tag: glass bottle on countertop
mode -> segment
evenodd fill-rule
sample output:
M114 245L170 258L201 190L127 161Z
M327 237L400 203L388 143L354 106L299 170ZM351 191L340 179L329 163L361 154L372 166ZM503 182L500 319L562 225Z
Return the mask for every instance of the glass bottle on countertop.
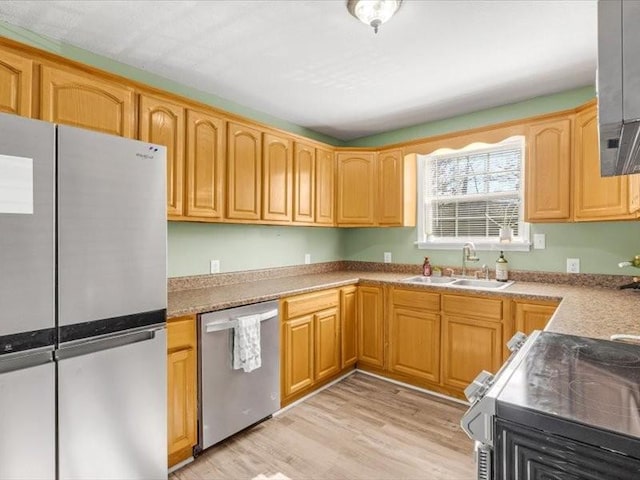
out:
M504 257L503 251L500 251L500 255L496 262L496 280L499 281L504 282L508 281L508 261Z
M432 268L429 261L429 257L425 257L423 265L423 275L426 276L431 276L432 274Z

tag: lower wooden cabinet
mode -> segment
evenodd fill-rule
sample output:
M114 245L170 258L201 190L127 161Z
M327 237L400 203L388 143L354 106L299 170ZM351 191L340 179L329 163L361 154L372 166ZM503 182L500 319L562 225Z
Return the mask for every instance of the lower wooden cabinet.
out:
M522 332L528 335L535 330L543 330L557 308L558 302L531 302L513 301L514 323L514 328L516 332Z
M286 298L281 301L282 340L281 369L281 404L285 405L301 397L335 377L342 371L341 358L341 338L340 331L341 323L340 292L337 288Z
M378 367L383 367L385 358L384 323L384 314L383 291L382 287L368 286L359 286L357 293L357 321L358 343L358 364L363 364Z
M172 466L192 456L192 448L197 444L197 353L196 316L186 316L170 320L167 326L167 338L168 356L167 360L168 394L168 465Z
M357 362L358 356L357 343L358 339L357 334L357 286L343 287L340 292L340 319L341 323L340 327L341 331L341 369L353 365Z

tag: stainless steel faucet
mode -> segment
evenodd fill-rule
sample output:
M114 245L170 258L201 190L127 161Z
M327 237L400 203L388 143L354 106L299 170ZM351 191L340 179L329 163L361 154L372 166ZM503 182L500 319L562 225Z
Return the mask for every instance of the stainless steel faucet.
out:
M479 258L476 255L475 245L471 241L464 244L462 251L462 276L466 276L467 272L466 271L466 262L478 262Z

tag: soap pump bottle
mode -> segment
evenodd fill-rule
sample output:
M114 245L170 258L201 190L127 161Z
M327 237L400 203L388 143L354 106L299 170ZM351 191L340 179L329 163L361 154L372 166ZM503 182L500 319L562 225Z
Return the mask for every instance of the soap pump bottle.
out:
M425 257L423 265L423 276L431 276L432 274L432 269L431 265L429 261L429 257Z
M496 262L496 280L499 281L504 282L508 281L508 275L509 277L508 268L508 261L504 257L503 251L500 251L500 255Z

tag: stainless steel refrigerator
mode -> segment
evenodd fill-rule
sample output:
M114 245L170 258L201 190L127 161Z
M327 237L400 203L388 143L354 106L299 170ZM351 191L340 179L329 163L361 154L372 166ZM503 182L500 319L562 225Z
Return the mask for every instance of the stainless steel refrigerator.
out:
M166 277L165 148L90 131L0 113L0 479L158 479L167 477L166 409Z

